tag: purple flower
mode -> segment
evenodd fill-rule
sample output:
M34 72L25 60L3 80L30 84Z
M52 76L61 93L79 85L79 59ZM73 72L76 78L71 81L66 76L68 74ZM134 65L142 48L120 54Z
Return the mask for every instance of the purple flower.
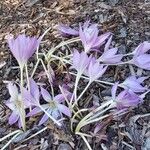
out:
M62 113L70 117L71 116L71 112L70 112L69 108L62 104L60 103L64 102L65 98L64 98L63 94L59 94L53 98L51 96L48 91L43 88L41 88L41 93L43 98L47 103L40 106L46 111L53 117L56 119L58 119L62 117ZM37 113L42 112L41 108L39 107L35 107L29 114L29 116L37 114ZM49 117L48 118L47 114L44 114L39 123L39 125L40 125L47 121Z
M133 58L130 62L138 67L142 68L143 69L150 70L150 54L146 54L146 51L147 53L150 49L150 43L146 41L142 43L135 49L136 50L132 53L134 54Z
M28 35L28 37L24 34L19 35L16 39L15 39L11 37L8 38L8 43L11 51L13 55L16 59L18 62L20 66L24 66L24 64L26 64L29 58L32 56L36 49L39 45L40 40L37 39L37 37L29 37Z
M116 56L116 54L118 50L118 48L113 48L109 49L112 39L112 36L110 36L110 37L105 45L104 52L98 60L101 62L105 63L114 64L121 62L121 60L123 56L122 54L117 54Z
M23 125L21 121L23 112L21 111L25 111L21 108L25 108L24 109L28 107L29 105L29 103L23 99L22 99L21 95L18 91L18 89L16 85L13 85L13 83L9 83L8 85L8 89L11 97L10 98L10 99L5 102L7 103L5 103L7 107L12 110L12 112L9 118L9 124L11 125L17 122L18 122L19 129L20 128L23 126Z
M79 35L79 31L76 30L66 25L62 24L61 23L58 27L58 29L62 35L63 36L70 36L68 35L78 36Z
M118 88L118 83L116 83L112 88L111 90L112 96L113 99L116 104L117 109L120 109L118 110L130 107L135 107L140 103L142 102L142 99L136 94L132 91L130 90L124 90L117 95L119 96L116 96L117 86Z
M148 78L149 77L142 77L136 78L135 76L131 76L129 77L121 84L125 89L129 89L133 91L134 92L144 92L147 88L142 86L141 84L144 80Z
M116 56L116 54L118 50L118 48L112 48L106 51L104 51L104 52L98 60L101 62L111 64L115 64L120 63L123 56L122 54L117 54Z
M82 74L85 70L89 64L89 63L91 59L91 55L89 58L88 55L84 52L79 53L76 49L73 54L73 59L72 57L73 63L74 64L70 67L76 69L79 74Z
M79 34L79 36L81 40L84 47L84 49L86 53L90 51L92 49L99 48L103 43L104 45L105 40L110 36L110 33L106 33L99 36L98 35L99 31L97 27L97 24L92 24L91 26L89 21L87 21L87 23L86 21L82 27L80 23Z
M98 62L97 63L95 58L92 58L88 67L87 72L86 70L85 75L87 75L92 83L94 81L96 80L104 74L107 68L108 67L101 64Z

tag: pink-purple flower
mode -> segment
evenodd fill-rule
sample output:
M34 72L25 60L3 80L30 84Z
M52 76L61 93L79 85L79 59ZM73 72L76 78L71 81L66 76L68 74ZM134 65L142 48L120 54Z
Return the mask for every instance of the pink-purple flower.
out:
M130 90L124 90L120 92L116 97L116 95L118 84L117 82L112 88L111 90L112 96L113 99L116 104L117 109L120 109L118 110L130 107L135 107L142 102L142 99L139 97L141 96L139 96L132 91Z
M91 59L91 55L89 58L88 55L84 52L79 53L77 50L74 50L73 57L72 56L73 65L70 67L76 69L79 74L82 74L85 70L89 64Z
M8 40L8 44L11 51L13 55L16 59L18 62L20 66L24 66L24 64L26 64L29 58L32 56L36 49L39 45L40 40L37 39L37 37L31 37L24 35L26 34L23 34L19 35L15 40L13 37L9 37Z
M120 63L123 56L122 54L116 54L118 50L118 48L112 48L108 50L103 52L103 53L98 60L101 62L109 64L115 64Z
M99 63L99 61L98 63L94 57L91 59L91 60L89 65L87 69L84 74L89 77L90 81L92 82L96 80L102 76L105 72L107 68L108 67L104 65Z
M23 123L22 121L23 113L25 113L25 110L23 110L24 107L24 109L28 107L29 107L30 104L22 98L21 93L20 94L16 85L12 83L9 83L8 85L8 89L11 97L10 98L10 99L5 102L6 106L10 108L8 109L11 109L12 112L9 118L9 124L11 125L17 122L18 122L19 129L20 128L24 125L21 123Z
M121 84L125 89L129 89L133 91L134 92L145 92L143 91L147 90L147 88L141 85L144 80L148 78L149 77L141 77L137 78L136 76L131 76L127 78L126 78L124 82Z
M105 45L104 51L102 55L100 56L98 60L101 62L109 64L115 64L120 63L123 56L122 54L116 54L118 50L118 48L111 48L109 49L111 43L112 37L111 35L110 37L106 44Z
M142 68L143 69L150 70L150 54L145 53L148 52L150 49L150 43L146 41L142 43L135 49L136 50L132 53L134 54L133 58L130 62L138 67Z
M99 48L100 46L104 44L105 40L108 39L111 34L110 33L106 33L99 36L98 33L99 35L99 31L97 25L98 24L90 24L90 21L86 21L83 25L82 27L80 23L79 32L79 36L81 40L84 47L85 52L87 53L92 50Z
M29 116L35 115L36 114L40 112L42 112L41 106L47 113L48 113L57 120L58 119L62 118L62 114L64 114L68 116L69 118L71 115L71 113L68 107L67 107L63 104L62 104L65 100L64 96L63 94L59 94L53 98L52 97L47 90L41 87L41 92L42 96L46 103L47 104L41 104L41 105L39 108L38 106L34 108L33 109L28 115ZM40 125L47 121L49 117L48 116L47 114L44 114L39 123L39 125Z

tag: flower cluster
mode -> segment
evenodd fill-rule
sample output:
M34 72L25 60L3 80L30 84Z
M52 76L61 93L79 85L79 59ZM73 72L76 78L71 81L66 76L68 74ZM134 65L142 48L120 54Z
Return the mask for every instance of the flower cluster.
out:
M24 105L24 109L31 109L31 110L27 115L26 113L26 117L32 116L44 111L44 112L48 112L44 114L39 123L39 125L40 125L47 121L49 117L47 114L48 113L49 114L57 120L63 118L62 113L68 116L69 117L71 117L71 113L69 109L69 108L64 105L65 99L63 94L59 94L54 97L51 96L48 91L41 87L41 90L39 90L39 88L36 82L32 79L30 79L30 90L25 88L23 90L23 97L21 96L21 92L20 94L16 85L11 83L8 84L8 88L10 95L11 96L9 100L7 100L5 104L12 110L12 113L9 118L9 123L12 124L16 123L18 120L18 126L22 128L22 124L21 120L22 116L22 112L21 107L22 109L22 104ZM40 100L40 96L41 94L44 100L44 104L41 104ZM69 96L69 92L65 92L67 98Z
M62 24L57 27L62 36L69 38L75 36L75 40L74 38L62 43L51 49L49 53L51 54L50 60L46 59L45 54L41 58L37 57L37 61L31 75L27 68L27 63L29 59L39 47L41 38L33 37L29 37L24 34L19 35L16 39L8 37L8 44L11 52L18 62L20 68L20 82L18 85L11 82L8 85L8 90L10 94L10 98L5 103L12 112L8 121L10 125L16 123L25 130L25 125L26 117L32 117L38 114L42 115L39 121L38 125L41 125L46 122L49 118L58 125L61 125L60 120L62 121L64 115L70 118L73 122L77 122L77 120L74 121L75 117L79 114L79 122L75 130L76 133L79 133L81 127L91 123L97 123L110 115L115 115L113 112L136 107L142 103L145 99L140 95L146 94L150 91L148 86L144 85L144 81L148 79L148 76L143 76L141 77L137 75L133 76L129 76L121 82L116 82L114 83L102 80L105 75L109 74L110 68L109 66L123 65L128 64L136 66L135 68L139 68L147 70L150 70L150 56L149 52L150 48L150 43L146 41L140 44L132 53L126 54L119 54L119 48L111 45L113 36L111 32L103 33L99 31L97 24L93 24L88 21L82 24L80 23L78 28L72 28ZM103 103L99 103L95 106L87 105L92 109L85 108L83 101L85 92L89 96L88 90L93 82L98 83L102 88L106 88L106 85L111 86L111 98L106 99ZM54 84L58 86L57 75L53 78L51 82L44 83L44 86L38 85L33 78L38 67L40 61L47 77L47 81L49 81L51 75L56 71L54 66L58 66L57 72L61 69L60 75L66 73L70 75L70 80L74 84L68 83L70 86L69 91L67 88L59 86L61 93L58 92L58 87L54 89ZM80 52L77 47L71 47L69 52L64 50L64 54L54 53L62 46L75 42L77 42L77 38L80 45ZM88 113L83 120L81 117L85 115L85 110L94 110ZM82 82L82 88L79 82L83 79L89 82ZM127 56L131 60L125 61ZM54 61L55 65L51 65ZM57 93L55 97L53 93ZM38 50L36 55L39 55ZM59 60L59 63L55 62ZM26 68L24 73L24 67ZM46 61L43 60L44 57ZM72 77L73 74L75 78ZM48 85L50 85L50 90ZM113 109L114 111L109 111ZM93 91L95 92L93 87Z

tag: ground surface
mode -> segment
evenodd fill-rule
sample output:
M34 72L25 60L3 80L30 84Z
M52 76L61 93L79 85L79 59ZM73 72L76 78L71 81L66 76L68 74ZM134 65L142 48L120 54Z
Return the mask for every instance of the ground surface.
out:
M92 22L98 23L99 27L102 31L111 31L114 35L114 44L119 46L121 52L125 53L130 51L141 42L146 40L150 40L150 2L142 0L77 0L23 0L4 0L0 2L0 65L6 63L0 70L0 138L17 128L15 127L10 127L7 123L7 117L9 114L9 110L4 105L4 100L8 99L9 95L4 82L8 80L17 80L19 77L17 69L13 68L17 63L9 52L7 43L6 42L6 37L9 33L13 34L26 33L30 35L41 35L47 28L51 27L51 29L46 35L42 44L44 51L49 50L49 48L55 45L63 39L56 39L57 36L55 28L57 24L62 22L70 25L77 26L79 22L83 22L89 18ZM150 135L149 131L146 137L139 136L143 130L148 130L148 119L146 118L136 120L132 118L137 114L144 114L149 113L149 108L150 104L149 101L145 101L145 103L136 110L134 110L125 118L127 123L130 117L130 123L128 123L128 131L132 136L132 142L123 134L122 129L117 126L122 124L120 121L116 122L108 123L109 127L101 134L105 135L103 142L110 149L133 149L128 146L122 146L122 140L124 140L135 148L140 149L146 145L146 141ZM49 124L48 127L49 129L36 136L28 141L21 143L24 140L20 139L15 143L10 144L8 149L11 150L16 148L24 150L45 149L51 150L56 149L60 150L83 149L87 149L83 141L78 137L72 134L70 131L60 130ZM122 70L121 68L117 68L115 78L118 79L122 79L128 74L129 70ZM102 149L101 143L93 139L92 143L93 149ZM38 127L34 126L29 135L31 135L43 127ZM145 75L150 75L150 72L144 72ZM0 143L0 147L3 146L4 143Z

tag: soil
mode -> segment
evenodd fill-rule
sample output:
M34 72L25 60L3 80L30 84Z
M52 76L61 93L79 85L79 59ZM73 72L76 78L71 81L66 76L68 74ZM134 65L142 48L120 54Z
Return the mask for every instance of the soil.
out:
M10 126L7 119L10 113L10 112L4 103L9 97L8 91L6 87L6 82L14 80L19 81L19 70L16 68L17 62L10 53L6 39L8 34L18 35L20 33L25 33L28 35L41 35L46 29L50 28L50 30L45 36L41 45L40 51L43 52L49 51L50 47L55 46L64 39L59 37L56 31L56 27L59 23L63 23L77 27L79 23L90 19L92 23L97 23L102 33L103 32L109 31L114 34L113 45L118 46L120 52L124 54L133 50L141 42L150 40L150 0L73 0L4 0L0 2L0 66L2 66L0 69L0 138L17 129L17 126ZM123 119L112 121L112 119L104 121L104 127L97 137L88 140L93 150L101 149L120 150L140 149L150 147L148 144L150 132L149 127L149 117L144 117L135 119L135 116L150 113L149 109L150 105L149 96L147 96L145 102L137 108L130 111ZM30 139L31 140L22 141L46 126L36 126L37 121L34 120L32 124L28 123L28 131L13 141L8 147L9 150L34 150L38 149L45 150L70 150L74 149L78 150L82 149L86 150L87 148L85 144L79 136L77 136L69 130L69 122L66 122L67 126L63 127L62 129L58 128L50 122L46 125L48 129ZM118 68L112 68L112 74L107 79L111 81L119 80L123 80L131 71L127 68L116 67ZM0 144L0 148L4 146L8 141L7 139ZM150 75L150 71L142 71L143 75ZM110 77L115 72L115 78L111 79ZM149 87L149 82L147 79L146 83ZM145 129L146 134L142 135L142 131L144 132ZM32 62L28 65L32 67ZM106 90L102 93L106 94Z

